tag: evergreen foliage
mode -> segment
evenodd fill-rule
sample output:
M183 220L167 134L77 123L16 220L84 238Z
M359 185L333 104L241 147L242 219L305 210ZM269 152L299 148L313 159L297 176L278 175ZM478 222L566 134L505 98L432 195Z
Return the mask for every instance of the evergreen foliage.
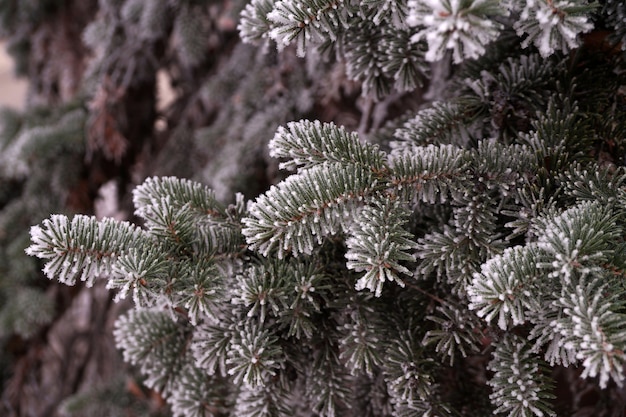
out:
M563 416L555 374L577 368L583 384L607 391L623 389L626 341L626 288L624 135L626 120L623 110L624 53L610 43L622 40L625 27L620 3L570 0L495 1L491 0L342 1L254 0L242 8L239 30L243 41L277 46L281 57L294 51L311 62L320 56L343 65L346 77L361 84L362 99L378 109L393 95L423 88L447 93L434 97L422 94L420 108L391 121L374 145L365 134L331 122L300 120L276 128L267 148L287 173L259 195L223 198L200 182L168 176L150 176L132 192L138 224L84 215L55 214L31 228L31 243L25 252L42 260L44 274L69 285L104 279L120 300L131 293L135 308L118 320L114 337L125 358L145 375L145 384L165 397L175 416L449 416L462 415ZM95 45L100 32L109 46L89 73L98 80L152 80L151 55L171 27L181 45L181 65L188 70L204 60L190 31L202 32L202 21L194 18L195 2L124 2L118 14L112 4L84 34ZM108 23L122 19L146 46L133 65L117 59L114 50L136 45L130 38L117 38ZM89 143L115 161L124 141L102 145L94 131ZM5 170L22 179L27 173L18 160ZM59 129L67 129L82 113L71 113L59 121ZM5 148L19 154L24 148L17 138ZM602 49L586 43L588 38L599 33ZM434 70L444 63L451 67L448 77ZM175 6L185 9L173 20L168 17ZM293 113L277 110L278 120ZM295 100L290 94L276 106ZM612 31L608 38L595 27Z
M28 234L24 231L33 220L40 221L52 211L69 211L62 201L71 199L73 191L78 185L77 178L83 167L82 159L85 116L85 110L73 104L52 112L40 108L27 113L4 109L1 116L0 145L0 275L0 340L4 345L14 334L28 340L52 321L56 308L54 303L45 293L47 289L38 282L39 274L37 263L22 253L28 245ZM34 168L38 163L49 167L45 172ZM44 186L48 191L45 196L39 192ZM33 304L40 308L32 309Z
M545 375L541 361L533 357L528 345L518 338L512 337L502 341L494 353L494 359L488 368L495 373L489 384L494 387L494 391L490 396L497 407L494 413L506 413L511 416L550 416L554 414L549 405L548 401L552 396L547 391L551 383Z

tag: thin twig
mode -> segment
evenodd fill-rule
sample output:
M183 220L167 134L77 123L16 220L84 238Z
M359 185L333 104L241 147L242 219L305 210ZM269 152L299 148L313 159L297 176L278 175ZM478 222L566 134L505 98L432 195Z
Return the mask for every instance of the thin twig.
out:
M446 301L424 290L418 286L411 283L405 283L405 285L420 292L435 301L440 303L441 305L446 304Z

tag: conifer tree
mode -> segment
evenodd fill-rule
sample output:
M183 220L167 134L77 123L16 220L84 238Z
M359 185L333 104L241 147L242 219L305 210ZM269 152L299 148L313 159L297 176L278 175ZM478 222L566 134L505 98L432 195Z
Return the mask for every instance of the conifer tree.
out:
M288 89L257 117L248 106L224 113L254 133L237 133L243 144L259 143L244 139L273 128L266 148L283 173L259 192L173 175L148 176L132 192L135 222L56 213L31 228L28 254L41 258L45 275L68 285L105 281L117 299L132 299L134 308L116 322L114 337L125 358L145 376L144 384L166 398L174 416L522 416L619 415L626 406L623 384L626 341L626 287L624 132L625 23L622 2L574 0L449 0L367 1L254 0L242 5L237 26L241 39L288 63L306 64L311 78L345 77L360 86L362 121L350 126L321 118L274 121L317 110L314 104ZM114 35L110 22L121 17L140 26L145 55L156 54L162 30L178 34L191 27L195 3L162 1L151 6L126 0L118 15L112 1L85 34L95 47L98 39L111 40L91 74L102 89L136 71L152 81L148 56L131 66L117 65L114 50L133 44ZM192 35L180 50L183 69L203 60L202 55L184 56L193 49ZM174 23L151 8L179 7ZM233 131L217 122L198 135ZM218 83L234 80L226 74L209 87L220 93ZM598 401L585 403L583 392L593 392ZM308 84L293 74L289 86ZM171 135L191 135L187 125ZM256 87L244 81L242 91Z

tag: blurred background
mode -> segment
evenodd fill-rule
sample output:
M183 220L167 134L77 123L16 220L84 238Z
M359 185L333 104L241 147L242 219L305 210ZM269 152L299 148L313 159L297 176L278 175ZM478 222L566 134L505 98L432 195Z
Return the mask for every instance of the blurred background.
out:
M13 62L6 51L6 45L4 42L0 42L0 106L8 106L17 109L23 109L25 103L27 87L27 81L16 77Z

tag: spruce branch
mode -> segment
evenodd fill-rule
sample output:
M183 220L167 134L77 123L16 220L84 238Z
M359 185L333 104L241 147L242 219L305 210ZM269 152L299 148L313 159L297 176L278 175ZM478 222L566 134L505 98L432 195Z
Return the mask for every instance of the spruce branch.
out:
M449 189L463 182L467 178L469 164L466 151L461 148L451 145L430 145L414 148L414 152L395 155L391 161L391 177L388 185L407 200L416 200L431 204L448 201L449 196Z
M241 256L246 249L246 245L241 231L242 225L233 221L223 222L216 222L210 219L205 219L196 221L196 227L194 233L194 239L191 243L191 251L199 257L220 258L235 258ZM236 217L241 218L242 214Z
M519 2L511 2L512 11L519 13L519 17L514 26L519 36L527 36L521 44L524 48L532 44L537 47L543 57L548 57L556 51L567 52L579 46L580 42L578 35L588 32L593 28L593 24L590 20L590 15L599 4L595 1L590 3L585 0L527 0Z
M570 366L578 363L576 356L576 351L569 346L565 346L565 337L569 334L565 331L561 331L561 327L565 327L572 323L566 319L563 326L559 324L563 316L563 312L555 304L556 295L541 302L541 308L527 313L533 326L530 331L528 339L534 342L533 353L542 354L550 366L558 364L564 366Z
M408 4L408 0L366 0L360 2L360 9L359 11L364 20L370 20L376 25L386 22L393 22L394 26L399 27L406 27L406 21L409 11Z
M511 57L503 61L499 60L491 64L489 58L468 62L463 68L463 75L458 82L462 93L457 100L468 103L474 115L474 137L478 139L496 137L504 143L517 142L518 134L530 130L536 112L544 113L551 91L555 87L550 85L563 71L564 61L554 58L545 60L537 53Z
M429 61L437 61L442 59L448 50L452 50L454 63L459 63L466 59L475 58L484 54L486 45L494 41L503 27L495 21L494 17L504 15L506 11L500 7L498 0L460 0L456 1L410 0L409 5L410 10L408 20L410 25L417 26L418 30L414 37L415 41L426 39L430 47L425 57Z
M337 32L348 27L348 16L352 14L350 2L342 0L318 0L306 1L298 0L294 1L280 0L274 4L273 10L266 15L273 24L270 37L276 41L280 49L295 41L297 48L297 55L301 57L305 55L307 46L311 43L320 43L327 38L333 41L337 40Z
M151 205L142 208L141 212L145 222L145 226L150 234L170 248L172 253L181 253L189 250L196 239L196 231L193 225L193 219L195 215L190 205L186 205L179 207L171 203L169 197L165 197L158 201L153 201Z
M240 22L237 28L243 42L255 44L261 44L266 43L269 39L272 23L268 17L268 15L273 9L276 0L253 0L248 3L241 13Z
M316 311L320 311L322 302L326 303L329 301L326 293L331 290L331 286L328 281L329 278L326 272L318 265L308 262L299 262L294 265L294 270L293 275L294 279L292 283L295 297L293 302L289 308L294 309L306 305Z
M362 82L362 95L367 96L372 96L378 100L388 95L393 84L393 79L382 68L385 62L383 57L385 45L384 37L385 26L379 26L368 20L359 21L355 22L354 26L346 33L343 39L344 47L344 55L346 63L346 74L351 79Z
M344 335L340 340L341 353L339 357L345 364L346 368L350 370L352 374L356 376L363 372L371 376L382 364L382 344L384 343L380 336L375 331L376 327L376 319L373 317L368 317L362 313L355 313L351 314L350 322L344 324L341 329Z
M520 138L522 143L526 144L536 153L538 162L549 171L561 172L570 167L572 160L584 161L590 157L584 154L584 149L588 149L594 135L587 120L574 117L580 110L577 103L557 95L553 95L549 100L545 113L540 114L537 119L532 121L532 130L526 134L522 134Z
M436 329L428 330L424 336L422 343L426 346L434 344L436 352L443 356L448 358L450 366L453 366L459 353L464 359L471 353L477 353L481 344L480 338L482 335L481 329L483 326L478 317L469 309L446 302L443 302L435 308L435 313L425 317L437 325Z
M455 412L446 404L442 403L441 399L436 396L425 401L416 401L411 404L398 404L394 406L394 415L398 417L411 417L415 416L426 417L455 417Z
M222 220L227 218L226 207L218 202L213 191L207 187L197 182L186 179L182 179L174 177L152 177L146 179L144 182L133 190L133 203L136 209L135 214L140 217L144 218L152 207L161 205L164 198L168 199L167 205L172 207L173 210L181 209L185 206L189 206L193 213L199 216L204 215L216 220Z
M241 275L237 275L238 287L232 300L232 304L241 304L247 311L247 317L257 317L261 324L265 322L268 316L277 317L281 311L286 310L287 306L285 298L285 293L290 289L287 280L293 274L288 265L275 263L254 265L244 270Z
M510 335L499 343L487 368L495 373L488 383L494 391L490 396L493 403L498 407L494 413L508 413L507 415L513 417L540 417L556 415L551 407L550 401L553 397L550 391L553 385L546 375L545 366L537 357L533 355L529 345L519 337Z
M621 324L621 314L614 312L616 303L602 295L606 290L597 284L611 275L609 264L614 247L620 242L622 232L610 207L602 206L595 202L583 202L560 213L538 217L535 221L538 237L536 242L507 249L502 255L495 256L482 265L480 274L476 274L468 291L471 308L488 321L498 318L498 326L504 330L517 325L532 323L531 337L536 340L534 350L546 349L546 360L566 366L582 360L585 378L599 376L601 386L605 386L610 378L621 385L624 356L619 346L624 343L624 331ZM539 298L539 294L559 293L563 295Z
M328 417L338 417L342 415L347 408L351 393L347 388L353 380L353 377L348 373L336 357L331 360L327 359L319 363L312 367L310 376L308 380L310 389L312 404L312 409L321 416Z
M551 60L543 60L536 52L518 57L509 57L493 71L488 71L475 64L476 69L472 71L472 66L467 70L469 77L465 78L464 82L470 90L484 101L493 101L495 106L502 105L499 101L506 100L510 102L514 100L520 100L538 110L543 110L547 99L546 92L549 82L560 67ZM492 111L496 123L498 115Z
M277 250L277 255L280 259L290 252L295 255L299 253L311 254L316 243L321 244L324 237L338 233L364 199L373 193L379 186L372 172L355 163L342 165L330 164L318 166L291 176L256 199L249 209L250 216L243 219L244 227L242 231L250 248L266 256L272 251Z
M524 180L524 184L517 190L516 197L519 205L508 204L502 208L501 214L507 216L514 218L514 220L509 221L503 226L514 230L505 238L508 242L522 235L526 234L530 238L534 232L539 232L533 228L533 221L542 214L553 210L555 203L554 199L546 197L546 191L530 181L532 177Z
M472 154L472 172L478 187L483 188L485 193L490 193L495 190L504 198L511 197L518 198L519 193L523 190L528 180L536 176L537 166L537 158L534 152L526 146L516 144L504 145L499 142L491 140L481 140ZM487 210L488 204L481 204L487 213L493 214L494 210Z
M296 304L293 304L291 308L282 312L280 319L281 324L286 328L288 328L288 333L286 334L290 337L293 336L297 339L311 339L315 334L317 327L314 321L314 313L311 312L309 308L303 308Z
M283 352L278 342L278 338L269 331L260 329L254 322L247 322L245 326L234 335L226 361L228 368L228 374L232 376L235 384L243 383L248 386L254 389L265 385L268 381L270 377L275 376L283 364L284 360Z
M362 95L380 100L389 95L392 89L400 92L409 91L424 85L425 80L431 71L424 58L426 47L424 42L411 42L411 31L389 25L377 25L369 19L358 20L354 17L352 25L342 38L343 44L342 50L346 65L346 73L349 78L362 82Z
M606 388L610 379L622 387L625 378L624 373L626 358L623 347L626 342L626 328L623 314L612 311L618 303L614 296L606 297L606 287L600 278L589 282L582 282L574 286L566 286L566 292L553 303L564 314L551 323L552 331L560 333L559 345L570 352L568 356L572 356L582 362L583 370L581 378L598 378L600 387ZM559 357L550 351L546 351L546 360L558 363Z
M288 393L279 386L271 385L248 390L241 392L234 407L234 411L237 416L246 417L289 417L294 415L294 411L293 400L289 397Z
M438 280L442 280L449 284L455 285L463 293L466 282L470 280L473 274L479 268L482 256L476 256L476 247L471 240L465 233L458 231L446 224L441 230L430 232L418 239L418 246L416 254L420 260L415 274L426 279L433 273Z
M394 135L399 141L393 143L395 154L419 146L425 146L431 144L451 144L461 146L465 145L472 136L471 125L479 113L479 108L474 106L469 102L458 101L434 102L431 107L421 110L416 115L395 131Z
M96 277L111 272L112 264L123 252L126 248L133 247L141 248L152 244L152 238L145 232L139 228L127 222L118 222L112 219L104 219L100 222L94 217L78 215L70 220L67 216L59 215L53 215L48 219L44 220L42 224L31 228L31 244L26 250L26 254L38 257L46 261L43 271L51 279L55 278L68 285L74 285L77 279L84 281L90 286Z
M579 201L596 201L604 206L612 207L617 203L620 194L620 190L623 190L626 183L626 173L623 168L602 167L594 163L587 166L580 164L573 165L559 176L560 184L564 188L564 192Z
M426 47L423 42L413 42L411 39L411 31L387 26L383 33L383 38L379 47L382 51L382 62L381 69L393 79L395 89L400 92L412 91L419 87L423 87L431 74L430 66L425 59ZM402 1L390 3L402 3ZM395 9L392 5L391 10Z
M198 324L195 329L190 347L194 357L196 366L202 369L210 375L227 375L227 368L226 361L231 344L236 332L236 324L234 321L240 319L227 314L222 314L216 324L207 321Z
M377 297L381 295L384 281L394 281L401 286L405 286L399 274L411 275L410 270L401 263L415 261L415 256L407 251L417 247L412 235L403 228L407 221L408 213L398 202L384 201L375 201L373 206L366 206L359 213L350 229L351 236L346 240L347 252L345 256L348 261L347 268L359 272L366 272L357 282L355 287L358 291L366 288L375 293Z
M131 247L120 254L111 266L112 273L107 282L107 288L119 290L114 300L118 301L124 299L132 292L132 298L136 306L148 308L162 303L160 302L173 303L164 297L164 290L169 286L171 277L175 266L172 260L163 256L163 249L157 245L143 249Z
M226 415L232 407L232 396L230 390L233 388L221 377L213 376L209 376L201 369L191 366L187 366L181 373L179 383L173 390L172 395L168 399L174 417L217 417Z
M414 329L400 333L397 341L389 346L385 353L385 358L383 369L390 394L395 400L396 407L400 404L412 405L428 399L433 395L434 379L431 373L434 366L434 362L423 354L423 348Z
M537 243L539 249L547 255L547 260L538 262L539 267L547 270L552 277L557 277L567 284L574 280L601 272L602 265L607 263L616 244L619 240L623 230L616 222L616 218L611 209L594 202L583 202L564 211L560 214L551 218L541 217L536 220L537 230L541 230Z
M190 336L190 328L174 320L167 313L156 310L133 310L116 320L114 334L117 346L122 350L125 361L138 366L146 377L145 384L149 387L165 395L169 394L178 386L183 370L192 361L188 349L188 340Z
M185 265L180 272L180 277L173 283L172 288L175 300L175 304L184 308L189 319L192 325L196 325L203 317L210 317L216 320L219 315L219 308L224 296L224 279L226 275L216 263L211 260L203 259L198 259L190 265Z
M344 127L339 127L332 123L323 123L315 121L302 120L298 122L290 122L284 127L280 126L268 146L272 157L287 159L279 165L281 169L294 170L298 169L302 170L329 163L335 163L343 165L350 164L356 164L376 171L383 170L386 161L385 154L379 150L378 146L362 142L356 132L347 132Z
M608 25L613 28L613 32L610 36L611 41L615 44L619 46L622 50L626 50L626 25L623 23L626 22L626 6L621 0L605 0L602 10L602 14L606 19Z
M168 243L173 253L190 253L212 257L220 255L237 256L245 247L241 232L241 220L246 210L242 195L238 194L234 204L227 206L218 201L213 190L197 182L173 177L152 177L133 190L133 202L136 208L135 214L144 219L146 227L149 233Z
M544 273L537 267L537 259L541 259L537 248L531 245L508 248L500 255L493 257L482 265L480 273L476 273L468 290L468 294L470 302L469 308L476 311L478 316L490 322L497 318L497 323L500 328L505 330L517 325L521 325L527 321L527 310L537 310L539 307L536 296L541 288L541 281L546 278Z
M497 231L497 218L498 208L494 206L494 201L483 196L476 196L459 198L464 204L453 208L452 217L449 222L452 227L459 232L461 236L466 236L470 241L468 246L472 248L469 256L473 255L478 259L485 259L485 257L501 251L502 247L499 235ZM482 189L483 183L479 182L476 186L477 189Z
M319 329L316 320L322 312L322 304L327 305L330 301L330 292L333 287L329 281L329 277L325 271L313 263L305 262L298 262L293 265L293 269L290 275L291 280L289 284L293 285L291 295L292 301L288 308L280 313L280 323L288 329L288 336L294 336L298 339L302 338L311 339Z

